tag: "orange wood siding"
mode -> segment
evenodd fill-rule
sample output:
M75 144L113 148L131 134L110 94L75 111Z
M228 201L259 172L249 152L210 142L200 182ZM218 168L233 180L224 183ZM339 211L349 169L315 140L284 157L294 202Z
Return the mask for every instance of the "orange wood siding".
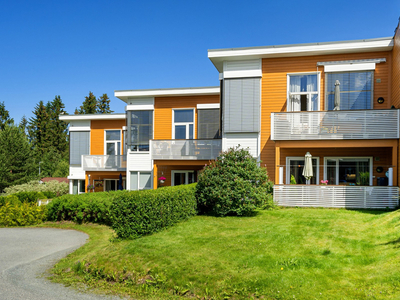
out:
M396 108L400 108L400 30L398 25L394 38L394 44L392 52L392 103Z
M263 75L262 79L261 114L261 155L262 165L266 166L270 179L274 181L275 175L275 143L270 139L271 127L271 112L276 112L287 111L287 105L286 101L287 93L287 74L301 72L321 72L320 93L320 109L324 111L325 87L325 75L323 66L317 67L317 62L352 60L380 58L386 58L387 62L376 64L376 69L374 75L374 109L386 109L391 107L391 95L390 91L391 75L391 52L372 52L368 53L344 54L333 55L279 58L270 58L262 60L262 71ZM383 96L385 100L384 104L377 104L376 99ZM375 82L378 78L382 81L379 83Z
M154 139L172 139L172 110L175 108L195 108L195 132L194 134L196 140L197 136L197 110L196 108L197 104L202 104L219 103L219 95L207 95L203 96L187 96L165 97L156 97L154 104Z
M119 174L123 174L122 175L125 179L126 175L126 172L122 172L118 171L119 172L111 171L87 171L85 175L85 192L87 192L87 186L89 183L89 174L90 176L90 184L93 184L94 181L108 179L119 179Z
M104 141L105 137L104 134L104 130L111 129L117 129L121 130L121 141L123 138L122 131L122 127L126 125L126 120L92 120L91 123L90 146L90 155L104 155ZM120 147L123 148L123 140Z

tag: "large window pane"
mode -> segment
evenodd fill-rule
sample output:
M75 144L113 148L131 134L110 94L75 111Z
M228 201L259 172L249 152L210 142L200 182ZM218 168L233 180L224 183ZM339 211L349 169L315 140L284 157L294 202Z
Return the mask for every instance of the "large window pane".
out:
M129 130L127 143L130 147L131 151L149 151L149 142L153 137L153 111L129 111L128 114L130 114L131 122L131 126Z
M317 82L317 74L312 74L314 75L291 75L290 78L290 85L289 92L316 92L318 91Z
M106 140L109 141L120 141L120 131L118 130L107 130L106 133Z
M139 183L139 189L151 189L151 173L140 172Z
M290 159L289 174L289 180L291 183L300 184L306 184L306 180L304 176L302 175L304 167L304 160L303 158L301 159ZM313 168L313 172L314 176L310 178L310 183L312 184L316 184L317 182L317 159L312 158L312 162Z
M191 109L189 110L175 110L174 113L174 121L175 123L182 122L193 122L193 110Z
M186 125L176 125L175 128L175 139L186 139Z

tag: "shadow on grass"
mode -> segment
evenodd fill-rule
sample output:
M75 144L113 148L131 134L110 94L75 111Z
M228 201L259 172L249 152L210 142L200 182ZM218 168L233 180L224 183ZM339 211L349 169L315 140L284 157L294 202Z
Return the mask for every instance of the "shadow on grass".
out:
M362 213L376 215L380 215L389 213L394 211L397 209L352 209L348 208L345 210L349 210L356 211Z
M398 239L384 243L380 244L381 245L394 245L396 249L397 248L400 248L400 238L398 238Z

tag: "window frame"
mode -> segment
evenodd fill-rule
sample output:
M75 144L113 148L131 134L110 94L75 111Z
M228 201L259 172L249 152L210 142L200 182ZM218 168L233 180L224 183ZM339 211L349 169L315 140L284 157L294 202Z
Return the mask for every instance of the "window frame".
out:
M189 177L189 173L193 173L196 179L197 177L198 179L198 171L196 170L171 170L171 186L175 186L175 182L174 177L175 173L185 173L185 180L187 183L183 184L185 185L189 184L188 181Z
M137 185L138 189L136 190L149 190L153 189L153 172L151 171L130 171L129 174L130 178L129 179L129 190L131 190L132 180L132 173L137 173ZM139 189L140 185L140 174L143 173L150 174L150 187L148 188Z
M115 144L116 149L118 149L118 141L120 144L120 152L119 154L115 154L113 155L120 156L121 156L123 151L122 138L122 129L104 129L104 155L110 155L108 154L107 153L107 144L110 143L110 144L113 143ZM107 131L119 131L120 135L119 136L119 140L107 141Z
M354 70L350 71L330 72L325 72L325 77L324 81L325 89L325 98L324 103L325 111L329 111L328 108L329 104L328 103L328 83L327 85L328 80L328 76L331 74L336 74L341 73L339 74L350 73L365 73L369 72L372 74L371 83L371 96L370 109L373 109L374 103L374 86L375 70ZM342 91L341 89L341 93L342 95Z
M145 111L151 113L152 120L151 127L152 127L151 132L151 136L149 139L148 150L140 150L139 146L138 145L136 150L132 150L133 145L132 144L128 147L125 148L130 150L128 151L131 153L149 153L150 151L150 141L154 139L154 123L155 113L154 109L139 109L137 110L131 110L127 111L127 113L130 112L130 117L133 112ZM126 135L128 138L128 132L130 133L132 129L132 123L129 130L128 127L126 131ZM127 139L123 142L126 144L127 143ZM133 142L131 141L130 141L131 143Z
M190 108L173 108L172 111L172 139L176 139L175 136L175 126L178 125L185 125L186 127L186 138L181 140L189 140L190 132L189 133L190 127L189 125L193 125L193 139L196 139L197 136L196 131L196 125L195 127L196 119L196 108L192 107L188 107ZM176 123L175 120L175 111L181 111L183 110L192 110L193 112L193 121L191 122L180 122Z
M305 161L305 156L287 156L286 159L286 184L290 184L290 160L300 160ZM316 184L319 185L320 181L319 182L320 174L320 157L318 156L312 156L312 159L316 159L317 161L316 168L317 172L316 176L312 176L316 178Z
M313 72L303 72L287 73L287 109L286 107L287 112L292 112L291 106L291 96L292 94L299 95L308 95L307 107L307 111L312 111L314 110L310 110L311 106L311 95L317 95L317 110L315 111L320 111L321 95L320 86L321 88L321 73L320 71L317 71ZM315 92L305 92L291 93L290 90L290 76L304 76L307 75L317 75L317 91Z

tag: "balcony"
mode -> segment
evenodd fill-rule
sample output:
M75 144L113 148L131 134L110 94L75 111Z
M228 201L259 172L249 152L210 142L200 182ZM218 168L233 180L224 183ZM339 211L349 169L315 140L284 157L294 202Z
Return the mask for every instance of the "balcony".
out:
M321 111L299 112L280 112L271 114L271 140L343 140L366 139L399 139L399 110L395 109L389 110L358 110L336 111Z
M318 207L341 208L359 208L368 209L372 208L379 209L383 209L388 208L393 209L397 207L399 202L399 188L391 186L365 186L321 185L275 185L273 189L273 197L275 202L279 205L293 207Z
M157 160L212 160L217 158L222 149L222 139L212 139L210 140L152 140L150 143L151 151L152 155L152 159Z
M126 155L82 155L82 166L85 171L126 171Z

